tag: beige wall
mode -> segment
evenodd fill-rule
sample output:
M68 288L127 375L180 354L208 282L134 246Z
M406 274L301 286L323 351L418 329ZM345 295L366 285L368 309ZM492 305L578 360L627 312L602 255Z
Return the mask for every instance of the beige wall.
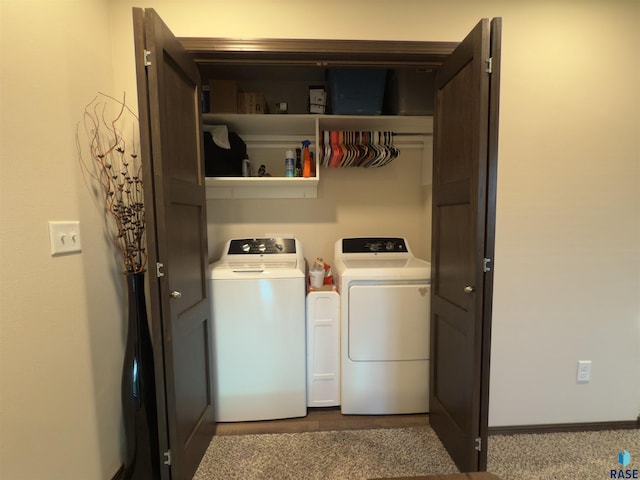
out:
M481 17L503 16L503 56L490 425L632 420L640 413L640 174L640 39L636 27L640 21L640 4L635 1L524 1L490 0L313 2L273 1L156 1L108 0L4 1L0 5L2 71L0 153L0 286L4 294L0 306L0 478L12 478L110 479L122 459L119 401L119 375L123 337L121 293L116 265L102 229L102 216L79 175L73 135L80 112L96 91L127 92L132 101L135 93L131 6L153 6L178 36L200 36L436 40L460 40ZM48 249L47 220L80 219L84 244L83 254L51 259ZM297 213L304 238L318 238L330 230L330 245L338 233L349 230L365 206L346 202L320 225L304 222L304 208ZM289 228L292 222L278 220L270 226L252 216L248 225L229 218L220 224L220 238L243 229ZM593 360L593 381L587 385L575 385L576 360ZM324 179L342 193L343 172L331 172ZM308 258L327 248L327 241L309 240ZM407 194L407 198L428 202L426 190ZM322 12L336 12L328 29ZM219 202L234 209L233 202Z
M0 328L0 479L110 479L121 465L123 439L120 409L120 373L124 339L120 276L109 243L104 239L102 211L81 178L74 136L85 105L100 91L112 92L113 77L107 1L1 1L0 6L1 83L0 178ZM80 220L83 254L51 258L49 253L48 220Z
M422 154L420 149L403 149L401 155L389 165L375 169L322 169L317 199L208 200L207 204L209 247L211 260L219 258L227 239L259 236L281 233L294 235L301 241L306 259L312 263L317 256L332 264L334 253L334 244L340 237L355 236L406 236L415 255L425 258L430 257L430 211L431 187L421 187Z
M611 2L527 2L531 5L506 9L501 105L499 178L490 421L494 425L634 420L640 412L640 175L640 91L636 86L640 68L640 3L633 1ZM593 379L589 385L575 384L577 360L593 360Z

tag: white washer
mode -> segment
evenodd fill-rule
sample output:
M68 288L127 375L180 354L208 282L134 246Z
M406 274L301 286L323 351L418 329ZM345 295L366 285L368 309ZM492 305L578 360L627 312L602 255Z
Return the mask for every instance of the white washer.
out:
M335 247L335 267L341 299L341 410L343 414L392 414L423 413L429 411L430 287L431 264L413 256L405 239L382 237L344 238L337 241Z
M228 241L221 259L210 265L210 292L212 319L211 343L213 359L212 377L215 417L217 422L229 422L301 417L306 415L305 277L303 252L298 240L291 238L257 238L253 239L233 239Z

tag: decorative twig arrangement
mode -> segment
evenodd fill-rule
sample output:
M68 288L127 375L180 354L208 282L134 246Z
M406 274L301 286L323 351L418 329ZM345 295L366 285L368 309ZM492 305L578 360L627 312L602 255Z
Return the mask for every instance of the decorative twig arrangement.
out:
M143 201L143 189L140 160L136 148L136 138L138 134L138 120L135 114L127 107L124 94L122 101L100 92L85 108L82 122L78 124L76 135L77 146L82 166L101 187L105 210L113 221L115 228L113 234L115 244L122 256L125 274L145 271L147 260L147 253L144 245L145 223L145 213ZM91 161L88 163L83 156L80 135L81 123L87 139ZM129 147L122 132L131 128L131 147Z

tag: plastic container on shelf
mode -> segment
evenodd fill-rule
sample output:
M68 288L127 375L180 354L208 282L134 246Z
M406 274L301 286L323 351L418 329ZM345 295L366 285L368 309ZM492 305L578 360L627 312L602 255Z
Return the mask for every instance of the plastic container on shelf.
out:
M432 69L418 68L397 68L389 71L386 83L383 110L384 114L397 115L432 115L434 106L434 91L435 73Z
M387 70L371 68L333 68L328 70L328 78L330 89L332 113L342 115L380 115L382 111Z

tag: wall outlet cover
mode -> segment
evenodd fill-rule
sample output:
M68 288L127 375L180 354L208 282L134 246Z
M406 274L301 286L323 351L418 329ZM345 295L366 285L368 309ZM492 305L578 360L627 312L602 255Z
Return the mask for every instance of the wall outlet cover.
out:
M584 360L582 361L578 361L577 374L576 379L577 383L589 383L591 376L591 360Z

